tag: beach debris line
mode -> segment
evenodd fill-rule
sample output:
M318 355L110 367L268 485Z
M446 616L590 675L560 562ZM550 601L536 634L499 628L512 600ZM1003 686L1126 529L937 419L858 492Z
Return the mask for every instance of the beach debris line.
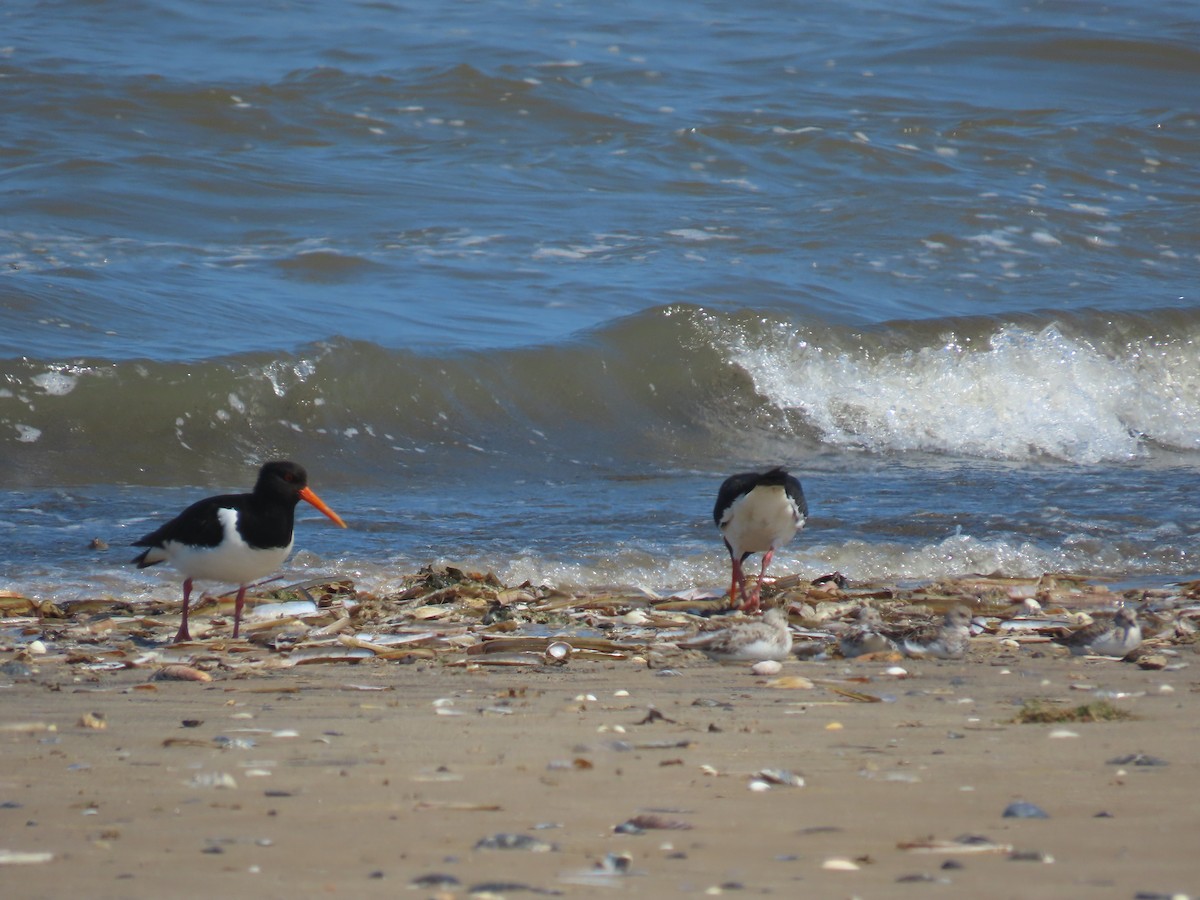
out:
M206 641L171 644L181 617L156 601L86 600L10 607L0 654L0 678L34 680L64 665L87 675L146 668L152 681L194 681L199 685L238 674L309 665L352 665L369 661L473 668L514 667L545 671L597 663L627 662L665 675L712 660L736 665L768 687L829 691L844 699L879 703L880 696L799 674L795 660L845 659L857 667L883 662L897 678L912 674L896 664L908 657L933 665L953 664L967 658L1004 657L1028 652L1077 657L1054 640L1135 609L1141 644L1123 658L1150 669L1175 670L1189 665L1181 650L1196 642L1200 615L1200 583L1115 592L1094 580L1062 574L1027 578L970 575L916 586L785 575L761 586L762 616L729 609L727 597L695 589L658 597L636 587L568 590L548 585L505 585L494 574L438 565L403 576L399 587L382 595L361 589L341 573L255 591L237 640L232 639L228 614L237 600L224 596L193 603L191 617L212 612ZM1113 717L1101 707L1064 716L1056 707L1032 703L1018 721L1087 721ZM1079 665L1113 665L1113 659L1080 653ZM861 652L868 635L879 638Z

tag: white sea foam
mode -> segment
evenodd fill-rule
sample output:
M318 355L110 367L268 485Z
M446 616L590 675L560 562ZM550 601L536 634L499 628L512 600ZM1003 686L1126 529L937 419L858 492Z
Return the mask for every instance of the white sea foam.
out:
M778 409L799 412L827 443L879 451L920 450L991 459L1025 459L1045 456L1084 464L1132 458L1144 453L1147 439L1172 447L1200 449L1200 379L1196 348L1188 342L1138 345L1115 357L1082 339L1067 337L1055 324L1036 331L1012 325L1001 328L982 344L972 344L949 335L941 345L887 353L817 346L810 340L733 348L732 362L748 374L759 394Z
M78 380L75 376L55 371L48 371L31 377L30 381L48 395L53 396L62 396L70 393L77 386Z

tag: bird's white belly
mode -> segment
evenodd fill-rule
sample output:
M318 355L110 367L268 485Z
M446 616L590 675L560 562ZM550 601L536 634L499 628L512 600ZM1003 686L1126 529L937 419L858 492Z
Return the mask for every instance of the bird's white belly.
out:
M236 529L236 514L231 510L220 510L219 516L224 527L224 538L217 547L199 547L172 541L165 542L164 548L171 565L190 578L216 581L241 585L262 579L282 566L292 550L292 542L281 548L254 548L246 543Z
M789 542L803 523L803 517L782 486L760 486L734 501L725 515L720 531L737 553L760 552L779 548Z

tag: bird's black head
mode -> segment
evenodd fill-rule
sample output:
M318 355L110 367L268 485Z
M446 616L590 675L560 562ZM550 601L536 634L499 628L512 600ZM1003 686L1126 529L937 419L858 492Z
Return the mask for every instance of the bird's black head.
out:
M263 493L280 494L298 497L300 491L308 485L306 470L299 464L291 461L279 460L266 463L261 467L255 489L255 493Z

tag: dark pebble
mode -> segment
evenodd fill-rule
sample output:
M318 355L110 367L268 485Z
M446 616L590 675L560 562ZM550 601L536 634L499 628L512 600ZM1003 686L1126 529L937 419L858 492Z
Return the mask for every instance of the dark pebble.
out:
M416 888L429 888L450 887L459 885L460 881L454 876L446 873L431 873L413 878L409 883L410 886Z
M181 726L185 728L195 728L200 726L203 724L203 720L195 719L187 719L181 721Z
M15 679L27 679L33 677L33 672L30 666L23 662L16 660L12 660L0 665L0 673L7 677Z
M380 870L377 870L370 873L368 877L372 879L382 879L384 876L384 872Z
M932 883L939 880L933 875L928 873L917 873L913 874L902 875L896 878L897 883Z
M941 865L941 869L946 870L957 870L962 869L965 867L962 861L954 859L946 859Z
M18 809L23 805L16 801L7 800L7 801L0 802L0 809Z
M640 835L645 833L643 828L632 822L627 821L614 827L613 831L617 834Z
M503 894L522 891L527 891L542 895L561 895L560 891L532 887L526 884L511 882L485 882L469 887L468 895L487 894Z
M1168 762L1160 758L1141 753L1135 753L1112 758L1106 762L1111 765L1159 766L1167 766Z
M1003 817L1008 818L1050 818L1049 814L1035 804L1023 801L1016 801L1008 805L1003 812Z

